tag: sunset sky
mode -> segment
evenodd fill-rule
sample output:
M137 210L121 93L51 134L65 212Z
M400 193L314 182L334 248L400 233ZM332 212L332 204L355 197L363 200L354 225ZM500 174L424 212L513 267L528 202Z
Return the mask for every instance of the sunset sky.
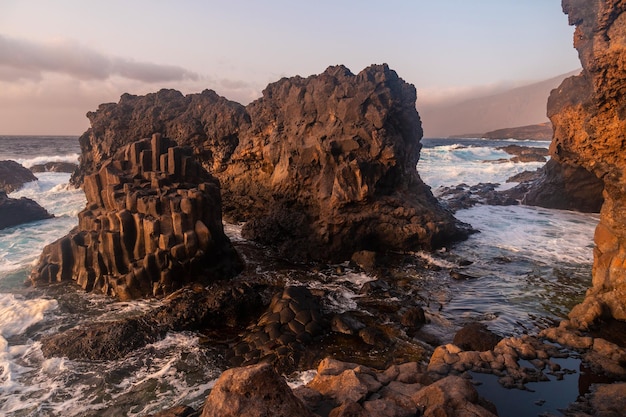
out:
M265 85L285 76L318 74L330 65L344 64L355 73L373 63L388 63L399 75L419 89L417 105L481 95L553 77L574 70L580 66L572 41L573 28L568 25L559 0L390 0L385 2L365 0L317 0L218 1L110 0L105 1L57 0L1 0L0 5L0 135L23 134L80 134L89 126L85 114L104 102L117 102L121 93L143 94L163 88L176 88L187 94L209 88L228 98L245 104L259 97Z

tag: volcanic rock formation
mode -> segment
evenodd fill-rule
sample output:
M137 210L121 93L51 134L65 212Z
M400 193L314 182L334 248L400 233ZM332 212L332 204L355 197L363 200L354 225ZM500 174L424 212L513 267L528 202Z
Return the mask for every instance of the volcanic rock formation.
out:
M586 328L598 318L610 316L619 320L626 320L626 162L624 155L626 139L626 27L626 3L620 0L589 1L585 0L563 0L563 9L568 15L570 24L575 25L574 46L578 51L583 70L580 75L568 78L551 94L548 105L549 115L555 128L551 150L553 158L560 162L585 168L603 181L605 201L601 211L601 218L595 234L593 284L584 302L573 309L570 315L573 325Z
M0 230L10 227L29 222L46 219L53 217L46 209L42 207L36 202L28 198L24 197L17 199L8 197L4 191L0 190Z
M0 161L0 190L10 193L19 189L27 182L36 181L37 179L30 170L24 167L20 164L11 160Z
M103 104L97 111L88 114L92 127L80 137L82 153L79 169L71 180L78 185L84 176L97 171L106 159L133 137L143 137L157 131L192 148L205 167L220 180L225 217L239 221L248 221L244 229L244 236L275 246L283 256L299 259L348 259L357 250L409 250L434 248L464 237L466 232L448 212L441 208L416 171L422 133L420 119L415 108L416 90L385 65L373 65L355 75L343 66L330 67L322 74L305 78L298 77L284 78L266 87L262 97L246 107L227 100L210 91L184 96L177 91L166 90L140 97L123 94L118 104Z
M162 296L170 293L189 282L230 276L240 267L239 260L223 230L218 182L201 168L192 156L191 149L177 146L175 142L156 134L152 138L138 141L119 149L114 157L104 162L98 172L85 177L83 184L88 206L79 214L79 226L74 231L45 248L29 280L35 285L73 279L87 291L99 291L125 300L145 296Z
M520 185L530 188L525 193L522 200L523 204L566 210L574 210L582 212L598 213L604 201L602 194L604 188L602 181L585 169L579 166L575 166L565 163L560 163L552 159L538 170L538 178L530 183Z

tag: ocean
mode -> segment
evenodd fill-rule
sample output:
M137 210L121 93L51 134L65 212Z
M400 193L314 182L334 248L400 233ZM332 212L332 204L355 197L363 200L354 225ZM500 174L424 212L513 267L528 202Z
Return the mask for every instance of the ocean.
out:
M33 198L56 217L0 231L0 414L8 416L97 416L118 415L141 416L177 404L200 405L221 371L216 354L193 333L171 333L163 340L143 348L123 360L90 362L72 361L65 358L43 358L38 340L41 335L67 328L96 317L100 320L136 314L158 306L159 300L116 302L103 296L83 293L70 286L55 286L45 289L31 289L23 283L45 245L63 236L77 224L77 214L85 205L84 193L67 185L70 173L40 173L37 180L9 196ZM564 318L571 307L582 299L591 282L593 234L599 215L521 206L479 206L456 212L456 217L480 231L463 243L436 252L415 254L443 267L443 271L418 274L413 279L423 282L421 297L429 302L424 306L431 320L425 329L449 342L456 329L468 322L478 320L503 337L535 332ZM512 144L547 148L548 142L469 139L422 139L423 148L417 168L423 180L437 193L442 186L496 182L503 188L513 186L505 180L518 172L537 169L543 163L484 162L511 158L508 154L495 148ZM13 159L27 167L49 161L77 162L80 151L77 137L0 137L0 160ZM310 286L333 286L336 297L326 305L339 312L357 308L356 300L359 285L375 278L344 265L346 272L339 281L321 278ZM477 279L453 281L446 272L450 254L472 262L463 272ZM239 225L226 225L225 230L233 240L242 240Z

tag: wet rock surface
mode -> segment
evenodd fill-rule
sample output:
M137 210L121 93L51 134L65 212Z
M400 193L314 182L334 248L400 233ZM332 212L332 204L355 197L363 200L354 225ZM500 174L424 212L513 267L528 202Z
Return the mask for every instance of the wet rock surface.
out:
M8 194L21 188L26 183L37 180L37 178L32 172L15 161L9 160L0 161L0 191L3 191Z
M227 100L210 91L186 96L171 90L164 90L143 97L124 95L117 104L101 105L98 111L87 114L92 126L80 139L83 156L72 181L78 185L85 176L98 171L106 159L132 138L143 137L158 132L191 147L201 163L220 180L225 217L239 221L248 220L244 236L275 247L282 256L294 259L347 260L358 250L408 250L435 248L467 236L467 230L438 204L415 170L420 151L421 123L415 107L416 90L385 65L373 65L355 75L343 66L330 67L321 74L305 78L299 77L285 78L267 86L261 98L245 107Z
M275 368L285 371L292 371L305 368L305 363L311 363L311 357L307 361L303 358L307 353L307 346L324 334L328 333L328 326L322 315L320 307L321 303L319 297L314 297L306 287L300 287L288 286L280 293L275 294L267 310L260 317L256 324L247 328L246 333L241 342L237 343L227 357L235 365L254 363L261 361L273 364Z
M4 191L0 190L0 230L10 227L19 225L24 223L51 218L54 217L49 212L33 200L23 197L16 199L8 197Z
M41 340L43 354L47 357L64 357L81 360L112 360L122 358L141 347L162 339L169 331L195 331L210 332L217 343L227 343L231 337L257 317L264 307L263 295L268 287L261 283L254 284L242 282L217 282L205 288L198 285L177 291L165 299L162 304L145 313L124 319L111 321L91 321L51 335L44 335Z
M602 181L583 168L558 162L551 159L545 166L539 169L535 176L525 180L522 184L515 187L511 192L522 195L521 202L528 205L567 210L572 210L595 213L599 212L604 200L602 195L604 187Z
M231 277L241 269L241 261L223 231L219 187L218 182L198 165L189 149L178 147L175 142L156 134L150 139L140 140L122 148L102 166L99 172L85 177L84 188L88 206L79 214L79 226L68 235L45 247L38 264L31 273L30 280L33 286L73 280L85 290L105 293L123 300L149 296L164 296L191 282L200 281L204 282Z
M453 212L463 209L467 209L479 204L506 206L519 204L519 195L508 190L504 191L498 191L499 183L480 183L472 186L463 183L453 187L441 187L436 190L436 195L441 201L443 205Z

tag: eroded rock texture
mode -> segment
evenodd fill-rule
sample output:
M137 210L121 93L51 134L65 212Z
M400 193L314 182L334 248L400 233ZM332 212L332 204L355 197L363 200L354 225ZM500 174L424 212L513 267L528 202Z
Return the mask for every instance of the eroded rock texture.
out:
M222 98L211 91L185 96L176 91L164 90L141 97L124 95L118 104L102 104L97 112L87 114L92 126L80 139L82 150L81 164L73 179L75 183L101 167L104 160L133 137L143 137L153 132L159 132L191 147L207 169L221 181L224 215L231 219L248 221L244 231L244 236L275 246L281 254L292 258L347 259L357 250L409 250L433 248L463 237L466 233L449 213L441 208L416 171L422 133L420 119L415 108L416 90L385 65L373 65L355 75L343 66L329 67L324 73L306 78L284 78L266 87L261 98L245 107Z
M522 203L524 204L549 208L595 213L599 212L603 203L603 185L601 180L584 168L564 163L559 163L552 158L539 171L538 178L531 183L528 191L523 195Z
M125 300L146 296L162 296L170 293L189 282L232 275L239 267L238 257L224 233L222 224L219 186L216 180L203 170L192 155L191 149L177 146L175 142L156 134L152 138L138 141L119 149L114 156L103 163L99 171L84 177L84 189L88 205L79 215L79 226L69 234L45 248L29 280L35 285L73 279L86 291L99 291Z
M570 24L575 25L574 45L578 51L583 70L580 75L566 79L550 96L548 107L549 115L555 128L551 149L553 157L560 162L585 168L603 181L605 201L601 211L601 219L595 234L593 285L584 303L574 308L571 314L573 323L584 328L601 316L608 315L620 320L626 320L626 176L626 162L624 155L626 140L626 12L626 3L619 0L592 1L584 0L563 0L563 9L568 15Z

